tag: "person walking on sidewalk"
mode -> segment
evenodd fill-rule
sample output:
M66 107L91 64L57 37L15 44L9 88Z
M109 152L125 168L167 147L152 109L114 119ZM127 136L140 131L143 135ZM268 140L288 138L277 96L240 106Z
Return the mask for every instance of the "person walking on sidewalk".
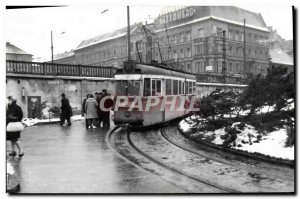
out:
M62 106L61 107L61 111L60 124L62 127L66 119L68 123L68 127L69 126L71 125L71 121L70 118L72 114L72 110L70 105L69 102L69 101L66 97L64 93L62 93L61 98L61 102Z
M87 98L88 100L89 95L88 93L86 97L83 101L82 108L82 117L84 117L86 113L85 106ZM86 130L88 127L88 122L86 118L85 117Z
M97 113L97 108L98 104L96 100L94 99L92 94L89 94L89 98L86 101L85 106L86 114L86 118L88 121L88 128L96 128L95 126L95 122L98 116Z
M23 117L23 113L21 107L16 104L16 99L14 99L14 98L10 96L6 99L8 99L8 104L6 114L6 125L7 125L11 122L19 122L21 121ZM19 156L23 156L24 154L21 144L19 140L21 133L22 132L7 132L6 130L6 140L10 140L11 142L12 150L9 154L9 156L16 156L16 152L15 147L16 145L19 151Z

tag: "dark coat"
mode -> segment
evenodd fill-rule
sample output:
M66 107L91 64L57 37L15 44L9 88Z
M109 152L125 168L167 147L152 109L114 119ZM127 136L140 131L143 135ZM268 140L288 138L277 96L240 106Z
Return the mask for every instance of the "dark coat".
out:
M7 123L12 122L21 121L23 117L23 113L21 107L17 105L15 101L14 100L10 106L9 104L6 112L6 124L9 124Z
M67 98L63 98L61 101L62 106L61 107L61 117L66 118L70 117L71 115L72 117L72 111L71 107L69 103L69 100Z
M86 112L85 106L87 98L86 97L83 101L82 108L82 114L85 114Z

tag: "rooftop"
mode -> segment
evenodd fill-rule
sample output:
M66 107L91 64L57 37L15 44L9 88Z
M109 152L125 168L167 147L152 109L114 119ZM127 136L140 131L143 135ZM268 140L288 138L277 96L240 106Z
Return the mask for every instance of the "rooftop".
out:
M294 65L293 60L293 58L286 53L282 48L279 43L275 41L275 42L272 43L270 47L269 52L271 58L271 62L279 64L290 65Z
M99 43L113 39L127 35L127 27L126 27L119 29L112 32L106 33L89 39L85 40L82 41L78 46L76 50L93 45ZM136 23L132 25L131 24L130 30L133 31L137 28L140 23Z
M6 53L11 54L17 54L32 55L19 48L14 45L10 44L12 43L6 42Z

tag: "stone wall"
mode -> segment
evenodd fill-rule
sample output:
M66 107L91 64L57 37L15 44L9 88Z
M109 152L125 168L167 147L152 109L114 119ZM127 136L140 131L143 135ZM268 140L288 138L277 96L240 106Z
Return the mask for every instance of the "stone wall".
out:
M6 82L6 96L12 96L17 99L17 103L21 106L24 113L24 118L28 116L28 100L30 96L35 97L41 97L41 102L47 102L47 107L61 106L61 99L60 94L65 93L70 102L70 104L75 112L80 112L82 102L88 93L93 93L101 91L106 88L108 92L115 95L115 90L113 81L111 79L105 80L99 78L82 80L69 78L63 79L56 79L26 78L18 76L14 77L7 77Z

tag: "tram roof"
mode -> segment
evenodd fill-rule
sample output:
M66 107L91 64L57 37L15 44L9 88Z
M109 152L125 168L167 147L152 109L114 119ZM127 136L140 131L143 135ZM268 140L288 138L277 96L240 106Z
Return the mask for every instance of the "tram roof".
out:
M120 75L124 74L128 75L132 74L140 74L155 75L159 75L177 77L191 79L196 79L195 75L194 75L190 73L183 72L178 70L169 68L162 66L156 66L144 64L136 64L135 68L136 68L135 72L131 73L127 73L117 72L116 75Z

